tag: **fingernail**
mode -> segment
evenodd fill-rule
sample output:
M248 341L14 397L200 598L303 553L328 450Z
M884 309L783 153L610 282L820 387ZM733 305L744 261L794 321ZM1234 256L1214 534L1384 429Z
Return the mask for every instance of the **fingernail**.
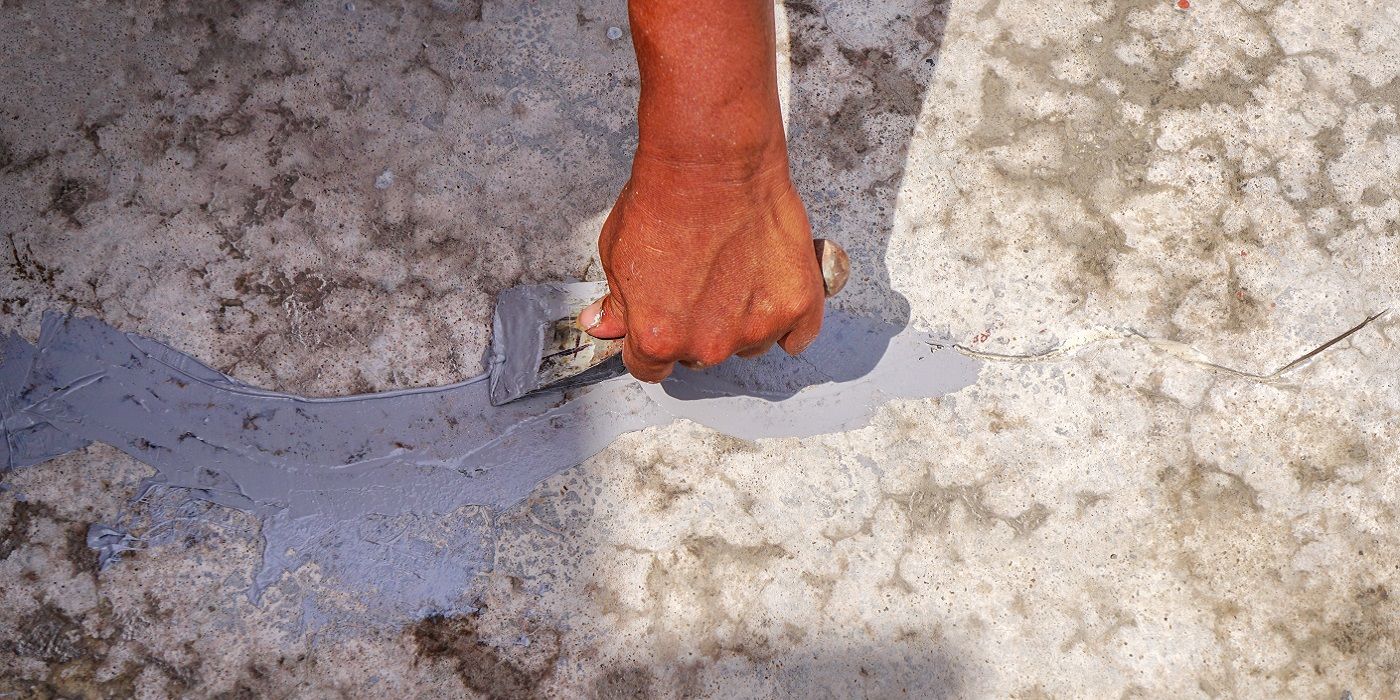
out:
M602 323L604 316L604 309L601 299L594 303L581 314L581 319L584 331L589 331L595 328Z

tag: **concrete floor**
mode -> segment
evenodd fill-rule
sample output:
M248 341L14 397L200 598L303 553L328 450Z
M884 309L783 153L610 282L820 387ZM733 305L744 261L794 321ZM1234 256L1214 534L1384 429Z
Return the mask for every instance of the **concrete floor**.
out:
M493 573L461 585L470 607L394 620L355 613L366 604L310 566L287 576L255 606L244 594L260 553L254 517L164 493L131 503L149 468L101 444L3 477L0 520L0 696L403 696L1219 697L1390 697L1400 685L1400 437L1396 314L1387 315L1277 382L1254 381L1180 360L1163 341L1179 342L1228 366L1264 375L1400 299L1400 9L1385 0L1193 0L1054 4L1024 0L864 3L790 0L783 51L794 172L818 233L849 245L858 277L839 304L942 333L980 351L1024 356L1068 344L1078 350L1035 362L988 362L975 386L937 400L891 403L863 430L811 439L744 442L683 422L626 436L597 457L544 483L516 510L502 515ZM162 339L251 384L321 396L446 383L480 371L494 293L520 282L596 277L595 230L627 172L637 85L622 1L73 3L0 1L0 225L7 264L0 329L35 337L43 310L71 310ZM99 574L82 538L89 522L154 523L175 522L153 545ZM310 598L344 613L311 625L303 613ZM1153 338L1080 343L1121 328Z

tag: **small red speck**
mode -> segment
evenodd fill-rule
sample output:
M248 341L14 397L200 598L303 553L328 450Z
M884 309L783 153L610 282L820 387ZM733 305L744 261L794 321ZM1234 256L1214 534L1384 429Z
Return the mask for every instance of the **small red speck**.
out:
M1244 290L1240 289L1242 290L1237 290L1236 295L1239 300L1244 300L1246 295Z
M1249 253L1247 252L1249 251L1241 251L1240 254L1241 257L1247 257Z
M1191 6L1190 0L1178 0L1177 7L1183 10L1188 10Z

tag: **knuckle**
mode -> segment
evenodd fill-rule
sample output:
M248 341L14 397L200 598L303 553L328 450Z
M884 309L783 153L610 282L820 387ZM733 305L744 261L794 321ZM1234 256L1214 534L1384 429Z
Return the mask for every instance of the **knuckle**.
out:
M811 339L800 339L786 344L784 351L793 356L797 355L804 351L811 343Z
M731 354L728 348L716 346L706 346L695 353L696 360L706 366L711 366L719 364L725 361Z
M624 304L619 292L610 292L604 299L603 309L605 314L609 314L619 318L624 318Z
M796 355L802 352L814 342L819 333L819 325L810 329L806 328L794 332L788 336L782 344L783 349L790 355Z
M633 336L636 350L640 356L654 360L673 360L679 357L681 346L679 340L672 335L648 331L644 331Z
M773 343L768 343L764 344L757 344L738 354L744 357L749 358L759 357L768 353L772 348Z
M814 308L818 308L823 303L820 295L815 296L808 294L794 294L783 299L778 306L779 316L782 320L792 321L800 319L812 312Z
M777 324L772 324L771 327L766 327L747 334L741 340L740 347L745 348L751 348L770 345L776 342L784 333L785 328Z
M721 363L733 354L734 348L730 338L717 336L702 339L692 344L686 353L687 359L705 366L713 366Z
M638 380L649 383L656 383L663 379L669 372L669 363L659 363L643 357L636 356L624 350L623 361L628 372Z
M664 379L664 375L653 372L630 370L629 371L636 379L645 383L657 383Z
M813 300L805 296L796 296L788 298L783 305L782 310L785 316L792 319L800 318L810 311L813 305Z

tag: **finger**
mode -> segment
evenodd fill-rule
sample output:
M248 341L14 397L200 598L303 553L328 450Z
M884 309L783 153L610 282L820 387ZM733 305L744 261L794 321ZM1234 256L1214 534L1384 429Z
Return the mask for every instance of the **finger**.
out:
M701 370L721 364L731 355L736 354L732 352L724 355L714 354L710 355L709 359L686 359L676 361L681 365L689 369L696 370Z
M821 329L824 312L824 304L820 303L802 317L794 327L779 341L779 345L790 355L797 355L807 348L817 337Z
M626 321L625 312L622 304L616 295L610 293L587 307L579 314L577 321L578 326L594 337L602 339L614 339L624 337L626 333Z
M656 383L661 381L672 373L675 362L672 360L648 356L639 351L638 344L635 336L627 336L622 355L624 364L632 375L643 382Z
M742 349L735 353L738 356L744 358L753 358L761 356L765 354L773 348L774 343L770 341L752 345Z

